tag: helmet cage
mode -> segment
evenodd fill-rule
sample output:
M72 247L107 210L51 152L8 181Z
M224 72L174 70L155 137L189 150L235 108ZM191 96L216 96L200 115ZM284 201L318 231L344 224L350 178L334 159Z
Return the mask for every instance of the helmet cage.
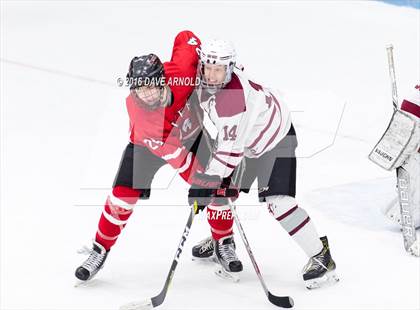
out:
M207 45L203 45L199 48L197 50L200 60L198 68L198 73L200 77L201 81L201 85L205 88L209 90L215 91L223 87L230 82L236 61L236 54L233 47L229 42L225 41L217 40L213 40ZM219 65L224 65L226 72L225 78L223 82L218 84L211 84L206 81L204 73L204 68L206 64Z
M131 89L131 93L133 94L135 98L137 103L146 108L152 110L154 110L159 107L162 107L163 96L164 92L164 88L160 86L141 86L133 89ZM156 97L154 101L146 102L145 99L152 97Z

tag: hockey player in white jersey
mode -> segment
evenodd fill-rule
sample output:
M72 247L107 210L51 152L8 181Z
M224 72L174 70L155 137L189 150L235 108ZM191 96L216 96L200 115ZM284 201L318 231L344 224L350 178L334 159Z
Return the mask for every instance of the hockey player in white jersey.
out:
M224 178L240 172L238 168L242 160L246 163L239 186L241 191L248 192L254 180L258 180L258 193L260 201L266 203L270 213L305 252L309 260L303 271L303 278L308 288L315 288L330 279L338 280L335 274L336 265L331 256L327 238L319 237L314 225L306 211L299 206L295 198L296 172L295 150L297 142L289 111L273 90L264 87L250 80L236 66L236 54L233 46L230 42L222 40L211 40L202 44L199 50L199 75L202 83L197 91L201 108L205 111L217 130L216 146L206 170L206 175ZM214 255L220 261L224 261L217 251L225 243L207 238L193 248L193 257L210 257ZM231 253L235 253L231 228L228 233L223 236L222 240L228 240L231 247ZM213 210L229 210L229 206L213 204L207 207ZM213 239L216 232L212 231Z
M390 171L396 169L397 171L397 186L398 198L393 201L384 212L386 216L400 225L402 224L405 248L408 252L416 256L420 256L420 251L419 240L416 236L415 230L420 230L420 118L420 85L416 85L401 103L400 108L395 110L388 127L380 140L375 146L369 156L371 160L383 168Z

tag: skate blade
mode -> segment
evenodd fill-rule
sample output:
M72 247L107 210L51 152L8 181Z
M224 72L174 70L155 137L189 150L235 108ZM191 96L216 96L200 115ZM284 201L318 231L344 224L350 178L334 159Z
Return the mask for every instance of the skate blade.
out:
M192 261L196 262L209 263L213 263L217 262L216 258L214 255L209 257L203 258L192 256Z
M333 285L339 281L338 275L337 277L335 270L327 272L324 276L323 276L319 278L308 280L305 281L305 285L307 289L314 289L329 285Z
M231 281L235 283L239 282L240 281L240 277L239 272L229 272L225 270L222 266L218 264L215 269L214 271L216 275L223 279Z

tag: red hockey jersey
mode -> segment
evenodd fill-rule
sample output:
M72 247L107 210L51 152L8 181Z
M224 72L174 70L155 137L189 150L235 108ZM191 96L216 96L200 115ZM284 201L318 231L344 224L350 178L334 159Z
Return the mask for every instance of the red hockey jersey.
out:
M169 107L151 110L136 103L136 99L129 95L126 100L126 104L130 122L130 139L132 143L146 147L155 155L165 160L174 168L186 179L189 176L185 176L181 173L191 170L194 156L185 149L181 143L182 137L190 137L199 132L199 127L198 122L192 119L194 117L189 109L184 109L187 101L194 89L197 69L198 57L196 49L200 44L200 40L190 31L182 31L176 37L174 43L171 60L164 63L164 70L165 80L172 92L173 98L173 104Z

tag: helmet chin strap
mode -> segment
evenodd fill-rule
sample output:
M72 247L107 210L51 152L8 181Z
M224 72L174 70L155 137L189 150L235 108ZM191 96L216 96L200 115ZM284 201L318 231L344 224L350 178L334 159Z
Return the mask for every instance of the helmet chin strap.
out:
M206 81L204 74L204 67L205 63L201 62L199 66L198 72L200 76L201 81L200 86L201 88L210 94L213 95L223 88L231 81L234 65L233 63L226 65L226 74L225 78L223 82L218 84L211 84L207 82Z
M208 93L212 95L213 95L219 91L219 90L223 88L224 84L225 83L223 83L216 85L212 85L205 82L201 82L201 83L200 87Z

